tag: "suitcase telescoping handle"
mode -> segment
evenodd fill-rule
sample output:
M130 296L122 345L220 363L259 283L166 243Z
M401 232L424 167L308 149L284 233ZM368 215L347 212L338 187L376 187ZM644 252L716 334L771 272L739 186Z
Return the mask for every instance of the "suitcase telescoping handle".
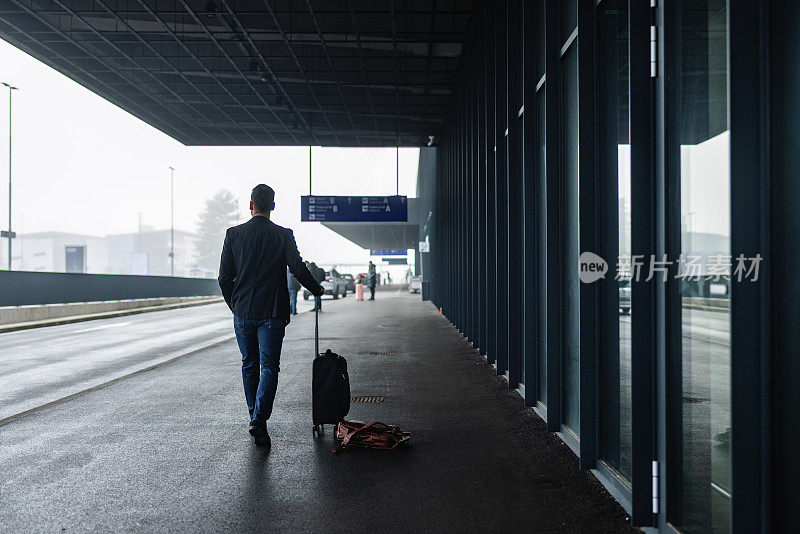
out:
M319 356L319 310L318 303L315 303L315 358Z

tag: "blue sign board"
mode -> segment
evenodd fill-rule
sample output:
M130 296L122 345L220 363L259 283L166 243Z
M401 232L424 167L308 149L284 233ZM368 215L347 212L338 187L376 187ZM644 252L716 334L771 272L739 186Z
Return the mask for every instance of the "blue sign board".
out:
M370 256L407 256L407 250L405 249L370 249Z
M306 222L407 222L407 196L301 196L301 221Z

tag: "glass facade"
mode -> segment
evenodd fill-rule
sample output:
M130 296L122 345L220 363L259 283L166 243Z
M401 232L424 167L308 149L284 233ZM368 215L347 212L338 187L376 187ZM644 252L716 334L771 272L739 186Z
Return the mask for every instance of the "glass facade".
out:
M671 519L686 532L728 532L731 491L730 478L730 440L731 428L730 405L730 218L729 135L727 121L727 11L725 0L683 0L678 14L680 27L680 112L678 128L680 132L680 217L672 223L680 225L680 260L677 274L680 291L681 343L675 343L674 351L680 350L680 377L674 377L681 385L680 405L672 407L680 416L680 443L682 463L679 482L674 485L679 506Z
M451 273L461 269L460 259L445 252L462 249L462 218L486 220L486 246L466 253L487 256L487 286L486 355L514 389L520 384L526 405L537 407L550 432L558 432L578 457L581 468L591 469L631 515L633 525L685 532L730 532L738 515L757 532L765 509L758 499L769 490L764 472L747 473L748 466L766 462L765 440L772 448L781 444L763 433L772 410L766 388L771 361L790 366L784 354L770 353L772 309L764 303L782 289L740 283L733 274L739 252L757 253L760 243L779 244L764 227L776 200L769 196L774 163L769 126L782 118L768 111L774 100L797 98L763 82L766 49L758 49L766 30L749 19L784 25L761 3L756 7L719 0L683 0L663 2L545 0L533 2L505 1L476 4L477 46L464 47L464 54L483 54L486 117L478 126L487 146L477 148L487 161L485 203L473 214L457 192L472 189L472 172L455 172L465 151L463 132L445 130L441 143L440 203L431 248L437 277L432 299L471 341L470 325L458 320L473 304ZM599 255L600 276L593 282L581 281L583 253ZM466 97L453 104L451 123L472 112L473 105ZM777 169L791 170L792 151L782 150ZM468 72L455 83L455 95L473 80ZM746 303L760 322L750 320L735 299ZM510 320L518 310L525 321ZM512 234L524 227L524 240ZM750 419L762 426L747 429Z
M603 282L601 312L601 356L600 385L601 405L600 438L600 457L628 483L631 477L631 271L631 177L629 128L628 15L627 0L611 0L604 3L598 11L598 48L599 62L598 95L601 103L599 124L600 136L598 160L599 164L602 242L603 257L608 258L611 275Z

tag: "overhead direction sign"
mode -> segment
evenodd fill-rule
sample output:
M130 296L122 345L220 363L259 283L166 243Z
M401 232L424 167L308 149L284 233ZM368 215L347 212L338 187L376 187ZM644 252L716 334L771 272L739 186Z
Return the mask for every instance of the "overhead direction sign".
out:
M407 249L370 249L370 256L407 256Z
M301 221L306 222L407 222L408 217L407 202L407 196L301 196Z

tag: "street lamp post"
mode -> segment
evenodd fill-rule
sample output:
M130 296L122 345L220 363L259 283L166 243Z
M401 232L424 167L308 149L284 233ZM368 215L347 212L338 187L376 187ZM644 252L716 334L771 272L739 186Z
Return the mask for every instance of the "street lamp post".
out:
M174 276L174 172L175 168L170 166L169 168L171 172L171 233L171 250L170 254L171 264L171 276L175 277Z
M8 231L3 233L7 234L8 242L8 270L11 271L12 267L12 240L15 236L12 230L12 91L19 89L5 82L0 82L4 86L9 89L9 131L8 182Z

